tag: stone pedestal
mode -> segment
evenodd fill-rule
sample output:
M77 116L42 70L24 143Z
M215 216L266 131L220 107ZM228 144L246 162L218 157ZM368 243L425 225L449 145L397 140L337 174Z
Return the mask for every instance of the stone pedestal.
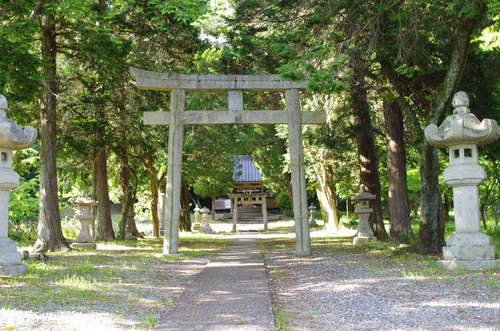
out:
M486 119L481 122L469 111L469 100L466 92L458 92L455 96L453 102L455 109L453 115L447 117L439 128L435 125L429 125L425 130L426 137L430 144L437 147L449 147L450 166L443 172L443 180L449 185L453 187L455 218L455 233L446 239L446 245L443 249L443 259L437 262L439 266L449 269L459 269L474 270L483 268L500 267L500 260L496 260L496 247L491 244L491 238L481 232L480 223L479 196L478 186L487 178L484 170L478 163L478 152L477 145L484 145L494 142L500 134L500 129L495 121Z
M369 207L369 201L375 199L376 196L366 191L364 185L360 185L360 190L358 194L351 198L354 202L356 204L355 211L354 211L358 219L358 231L356 235L353 240L353 244L357 244L372 241L376 241L377 239L374 235L373 231L370 225L368 220L370 216L373 211L373 209Z
M12 168L12 155L13 151L30 147L35 141L37 134L36 129L27 126L25 130L20 129L12 119L6 117L6 112L8 107L6 98L0 94L0 274L12 276L23 273L27 270L27 266L21 263L21 253L17 251L17 243L8 238L8 222L9 212L8 208L9 198L9 191L19 184L19 176Z
M96 249L96 245L90 232L90 225L94 218L92 214L92 207L97 205L97 201L94 200L88 197L88 191L82 191L82 196L75 200L73 204L75 208L76 219L79 221L81 226L79 235L73 244L74 249L75 248Z

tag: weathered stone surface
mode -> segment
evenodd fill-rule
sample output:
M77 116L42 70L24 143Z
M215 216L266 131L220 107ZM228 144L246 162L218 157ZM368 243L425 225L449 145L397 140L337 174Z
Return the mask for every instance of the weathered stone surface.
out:
M449 147L450 166L444 170L443 178L446 183L453 187L456 233L446 239L447 246L443 248L443 260L439 261L438 265L450 269L467 269L472 270L500 265L500 260L496 260L496 247L491 245L491 238L481 232L480 224L479 195L478 187L486 178L486 172L478 163L478 156L477 145L483 145L495 141L500 136L500 128L494 120L485 119L481 123L469 110L469 98L465 92L458 92L455 96L453 102L455 109L453 115L448 116L440 126L430 125L425 129L425 135L430 144L437 147Z
M21 253L16 250L12 251L12 250L8 251L0 251L0 265L5 265L3 266L10 265L15 265L20 264L21 260Z
M446 260L476 261L487 260L494 260L496 257L496 246L444 246L443 249L443 259Z
M14 265L0 265L0 274L10 276L14 276L20 274L25 273L27 269L27 266L23 264L18 264Z
M439 127L434 124L427 126L424 131L426 138L431 145L441 148L445 148L451 146L459 144L465 144L484 145L489 144L497 140L500 134L500 128L495 120L484 119L481 123L475 115L470 113L469 104L469 98L465 92L460 91L455 94L453 102L454 108L454 114L447 117Z
M134 78L139 89L158 90L162 90L167 91L175 89L181 89L191 91L207 91L230 90L267 91L284 91L288 89L295 89L304 90L308 82L302 81L303 82L282 81L279 75L210 75L188 74L163 73L155 72L134 68L130 68L130 75Z
M486 260L470 261L448 260L440 260L436 262L438 266L444 268L451 270L476 270L494 268L500 268L500 260Z
M448 237L446 241L449 246L462 246L466 247L475 246L488 246L492 244L492 240L491 237L483 233L477 232L471 233L456 233Z
M183 112L181 120L183 124L213 125L232 124L286 124L288 121L288 115L286 111L249 110L243 111L202 111L195 110ZM170 112L147 111L143 113L143 124L148 125L170 125ZM326 124L326 112L318 111L306 111L301 112L302 124Z

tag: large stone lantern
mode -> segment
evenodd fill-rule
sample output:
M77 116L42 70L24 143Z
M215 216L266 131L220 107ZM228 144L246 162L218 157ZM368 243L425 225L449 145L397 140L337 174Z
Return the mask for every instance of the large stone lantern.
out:
M489 144L497 140L500 134L500 128L495 120L485 119L481 122L469 111L469 98L465 92L456 92L453 101L454 110L453 115L448 116L438 128L434 123L425 128L425 135L430 144L436 147L449 148L449 156L450 164L443 173L443 180L453 188L455 219L455 233L446 239L446 245L443 249L443 259L437 262L441 267L452 269L464 269L471 270L489 267L500 267L500 260L496 260L496 247L491 244L491 239L488 235L481 233L480 224L479 197L478 185L484 182L486 178L486 172L478 163L478 151L477 146Z
M373 211L373 209L369 207L369 201L375 199L376 195L369 193L366 189L364 185L360 185L359 191L356 195L351 198L355 203L355 213L358 219L358 231L356 235L353 240L353 244L364 243L370 241L376 241L377 239L374 235L373 231L368 221L369 217Z
M17 275L26 271L27 266L21 263L21 254L17 250L17 243L8 238L8 220L9 212L8 208L9 198L9 191L19 184L19 176L12 168L12 160L13 150L18 150L28 148L33 144L37 136L37 132L35 128L28 126L23 130L11 119L6 117L6 113L8 106L5 96L0 95L0 274L9 275Z
M82 191L82 196L76 199L73 204L75 208L76 218L80 223L81 227L80 232L76 240L72 247L79 248L96 249L96 245L90 232L90 223L94 221L94 216L92 213L92 207L96 206L97 202L88 196L88 191Z

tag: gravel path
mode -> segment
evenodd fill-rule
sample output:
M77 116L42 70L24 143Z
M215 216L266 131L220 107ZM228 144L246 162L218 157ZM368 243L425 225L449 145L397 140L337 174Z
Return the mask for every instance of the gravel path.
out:
M378 252L376 247L355 248L346 241L340 241L337 245L323 244L313 248L313 255L308 257L293 256L284 249L273 250L265 255L273 303L278 309L282 318L290 330L500 330L500 269L485 271L452 271L439 269L433 266L433 258L407 255L395 257L393 252L384 247Z

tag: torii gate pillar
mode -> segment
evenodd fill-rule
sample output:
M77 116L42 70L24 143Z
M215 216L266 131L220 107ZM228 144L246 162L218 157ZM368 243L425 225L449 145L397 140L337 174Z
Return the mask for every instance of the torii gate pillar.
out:
M292 182L292 189L296 239L296 245L297 253L302 254L310 254L310 235L308 219L308 211L306 187L305 174L305 167L303 147L299 93L298 89L290 89L285 91L285 102L289 116L288 127L290 163Z
M164 225L164 239L163 254L167 255L178 254L179 225L180 215L180 203L181 181L182 161L183 139L184 125L181 120L184 109L185 101L185 90L175 89L171 91L171 99L170 124L169 129L168 152L166 187L166 201Z
M165 220L163 255L169 255L178 254L181 178L183 138L183 124L207 125L222 124L288 124L289 145L296 238L296 254L311 254L309 229L302 133L301 125L306 124L326 124L326 113L317 111L313 112L302 112L300 106L299 89L305 89L305 82L281 81L278 75L187 75L160 73L130 68L131 75L136 79L138 89L145 89L171 91L171 112L144 112L144 124L169 125L168 157L167 172ZM196 91L228 91L229 111L184 111L185 97L185 90ZM285 103L288 111L279 111L269 110L263 111L255 110L247 111L243 110L242 90L255 91L278 91L285 92Z

